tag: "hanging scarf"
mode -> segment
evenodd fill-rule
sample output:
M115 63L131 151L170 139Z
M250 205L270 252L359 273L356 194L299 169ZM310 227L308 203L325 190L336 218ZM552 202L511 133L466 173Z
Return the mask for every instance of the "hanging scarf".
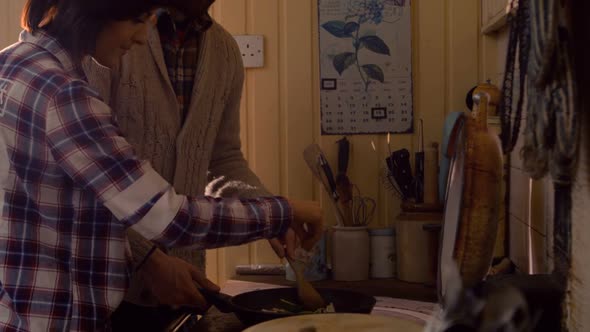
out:
M528 100L526 128L524 139L523 157L525 169L535 178L540 178L550 171L554 182L561 185L569 185L573 181L577 159L580 124L578 107L575 102L575 93L573 63L571 17L568 8L558 0L531 0L531 45L527 75Z
M571 185L574 179L577 162L580 130L581 125L580 104L577 100L575 83L573 57L574 53L570 0L520 0L516 16L510 15L511 29L503 90L503 98L500 105L502 124L502 139L504 151L508 153L513 150L517 140L524 106L526 103L526 126L522 151L524 169L536 180L550 173L555 186L554 247L558 274L564 275L571 255ZM514 73L517 47L519 52L520 84L517 106L513 113Z
M567 1L559 0L520 0L516 16L510 16L511 30L502 99L500 108L503 122L502 139L505 152L512 152L517 140L523 108L526 103L526 129L524 133L524 146L522 152L525 170L535 179L541 178L550 172L555 183L563 185L570 185L574 177L577 156L580 120L575 100L575 93L571 38L571 19ZM513 112L513 103L514 77L517 48L519 53L520 79L518 99L515 112Z

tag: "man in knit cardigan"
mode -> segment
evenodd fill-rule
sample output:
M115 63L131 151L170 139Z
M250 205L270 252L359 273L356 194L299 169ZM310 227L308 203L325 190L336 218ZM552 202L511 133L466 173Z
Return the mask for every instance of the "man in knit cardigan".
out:
M172 0L182 11L163 11L157 15L157 24L149 33L147 44L134 47L123 59L121 67L111 72L92 63L86 64L85 71L91 84L112 107L121 129L140 157L150 161L152 165L164 178L172 183L178 193L187 195L236 196L247 198L271 195L248 166L241 152L239 110L244 74L240 51L232 36L208 16L207 10L215 0ZM195 281L203 285L209 283L204 276L204 252L192 248L170 250L167 255L159 250L145 259L153 244L136 234L130 233L129 237L134 261L145 263L133 279L126 300L113 317L114 324L121 320L127 321L129 325L114 326L114 329L137 328L138 320L148 326L158 325L160 310L152 309L157 305L189 305L197 301ZM284 256L282 245L275 240L270 243L279 256Z

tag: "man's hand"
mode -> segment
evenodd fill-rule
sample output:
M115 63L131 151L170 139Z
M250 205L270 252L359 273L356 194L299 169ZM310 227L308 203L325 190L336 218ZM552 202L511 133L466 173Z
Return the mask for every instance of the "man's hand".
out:
M269 240L270 245L279 258L284 258L286 253L290 257L295 257L295 248L300 244L305 250L310 251L323 235L323 227L322 210L317 202L308 201L289 200L290 204L293 210L294 219L289 229L282 239L273 239Z
M192 265L179 258L167 255L158 249L150 256L143 267L139 271L143 276L149 289L156 298L160 304L172 306L183 306L192 307L202 311L207 310L208 304L204 297L200 294L197 287L201 287L213 291L217 292L221 289L215 284L206 278L205 274Z

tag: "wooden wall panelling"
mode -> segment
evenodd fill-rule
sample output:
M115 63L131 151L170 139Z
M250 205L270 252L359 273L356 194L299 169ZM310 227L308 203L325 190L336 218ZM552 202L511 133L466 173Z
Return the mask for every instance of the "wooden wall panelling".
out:
M264 34L265 44L265 65L263 70L248 70L247 81L249 92L248 107L249 111L248 118L249 153L248 158L252 166L263 182L272 193L282 194L280 168L281 146L280 118L281 114L280 101L282 97L279 90L280 77L279 56L280 34L279 23L281 19L279 9L279 1L273 0L257 0L248 2L248 34ZM253 244L250 251L252 263L269 262L280 262L268 245L268 241L260 241Z
M314 89L313 44L314 46L313 30L315 26L313 20L312 9L313 5L311 1L298 1L280 0L279 7L281 20L279 29L281 38L279 50L280 62L280 99L281 169L281 184L282 192L290 197L301 199L312 199L314 195L314 184L311 173L302 157L303 150L310 144L314 142L314 125L315 120L313 95Z
M250 245L233 247L207 251L207 274L210 279L221 284L226 280L233 275L235 266L239 264L246 264L250 263ZM219 0L214 3L211 10L212 16L228 30L232 35L247 34L247 0ZM242 150L246 158L249 159L250 150L249 129L249 111L248 107L249 101L247 78L246 77L241 100L241 109L240 113Z
M18 41L18 37L21 30L20 23L20 14L25 3L25 0L3 0L1 6L4 7L0 11L0 50Z
M473 87L479 83L478 66L479 61L478 56L478 49L479 35L477 29L479 22L479 18L477 14L478 8L477 1L467 0L453 1L448 1L448 7L447 24L448 28L447 35L448 40L447 44L448 64L446 67L448 71L446 81L448 82L446 92L448 96L446 106L447 113L449 112L465 110L465 97L467 92ZM443 123L444 119L439 119L440 123ZM475 14L469 15L465 13L473 13Z

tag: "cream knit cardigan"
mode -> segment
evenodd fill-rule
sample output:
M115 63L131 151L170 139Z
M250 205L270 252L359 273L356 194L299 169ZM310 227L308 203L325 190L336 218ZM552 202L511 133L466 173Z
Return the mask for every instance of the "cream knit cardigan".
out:
M119 126L140 157L150 161L155 170L173 185L178 193L187 195L238 196L245 198L270 195L253 172L249 168L241 152L239 107L244 77L244 71L239 49L233 37L216 22L201 37L193 94L184 124L175 94L169 79L158 33L155 28L150 30L147 44L135 47L123 58L120 68L111 71L91 61L85 63L85 71L90 83L112 107ZM156 303L143 286L141 272L133 280L126 300L147 305ZM204 251L188 248L170 249L171 254L183 258L204 270ZM152 244L134 233L128 233L135 261L140 260Z

